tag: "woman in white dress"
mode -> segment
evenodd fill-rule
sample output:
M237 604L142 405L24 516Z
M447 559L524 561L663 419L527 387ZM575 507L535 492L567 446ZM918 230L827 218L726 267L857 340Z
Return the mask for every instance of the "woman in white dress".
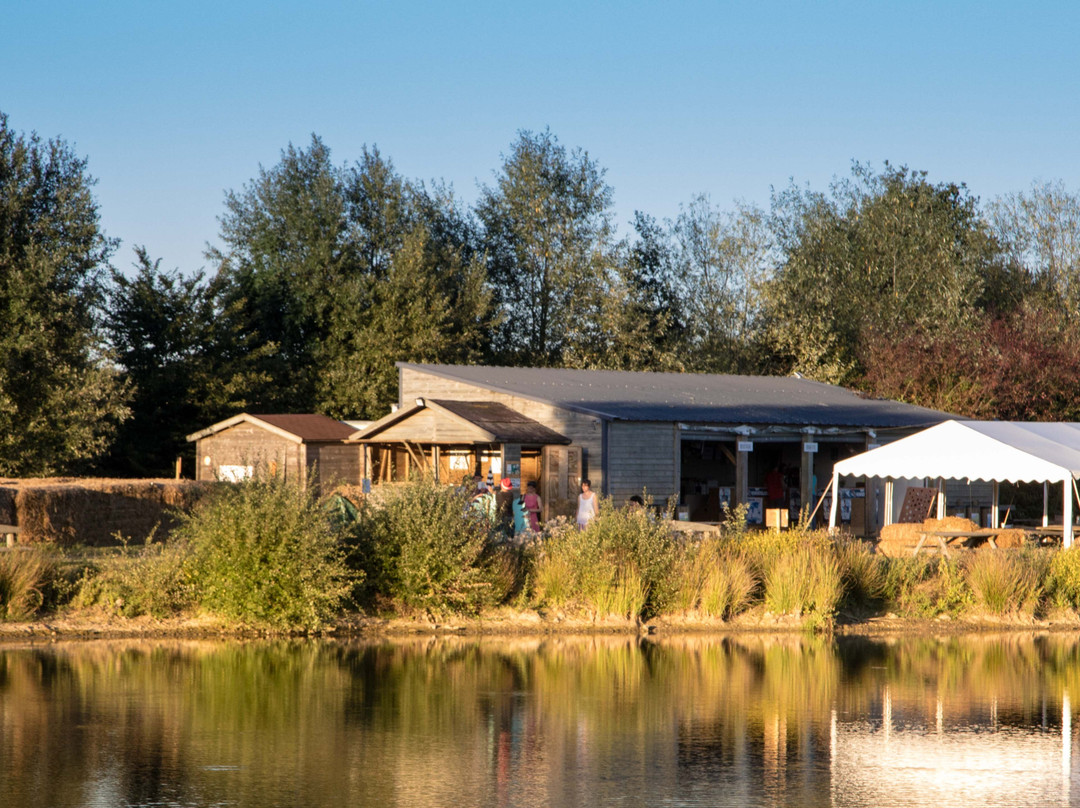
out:
M596 495L591 490L591 485L590 480L586 479L581 481L581 487L582 491L579 495L578 500L578 506L576 518L578 528L583 531L590 520L596 516L598 511Z

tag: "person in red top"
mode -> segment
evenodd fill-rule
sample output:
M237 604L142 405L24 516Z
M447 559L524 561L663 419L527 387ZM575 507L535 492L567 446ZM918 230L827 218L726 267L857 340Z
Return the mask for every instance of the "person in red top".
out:
M785 504L785 478L782 464L778 463L766 474L765 481L766 492L769 508L782 508Z

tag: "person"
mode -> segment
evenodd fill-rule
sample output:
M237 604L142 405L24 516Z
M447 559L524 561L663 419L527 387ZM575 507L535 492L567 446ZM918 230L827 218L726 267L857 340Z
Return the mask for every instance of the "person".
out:
M540 497L537 492L537 484L533 481L527 482L527 491L524 497L523 504L528 516L528 524L529 530L536 533L540 533L540 514L542 510L542 502Z
M632 513L638 513L644 510L644 499L639 495L632 495L628 501L627 510Z
M514 520L513 513L513 502L515 498L511 478L503 477L500 482L499 489L495 496L496 504L496 528L507 538L512 537Z
M519 541L522 536L528 531L528 521L526 509L523 501L523 497L516 495L512 503L513 519L513 531L515 539Z
M785 477L782 464L778 463L766 474L765 483L768 505L769 508L782 508L785 504Z
M578 498L578 506L576 519L578 528L584 530L589 522L596 516L598 511L597 504L596 495L591 489L591 481L585 478L581 483L581 492Z
M478 480L476 487L476 491L471 500L472 508L490 522L494 523L496 514L494 497L488 489L483 480Z

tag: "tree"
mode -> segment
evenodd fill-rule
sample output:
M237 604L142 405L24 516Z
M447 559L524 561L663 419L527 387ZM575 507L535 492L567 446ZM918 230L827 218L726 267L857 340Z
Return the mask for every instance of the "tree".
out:
M1074 316L1080 313L1080 196L1069 193L1061 181L1033 185L1029 193L1008 194L996 200L988 210L993 230L1013 264L1043 296Z
M995 303L988 293L987 279L1002 274L998 247L980 214L976 200L961 184L931 184L924 173L887 165L879 175L855 163L850 180L834 182L830 196L793 187L773 198L772 226L780 252L780 265L768 289L771 346L786 367L832 383L851 383L858 380L860 344L866 334L960 326Z
M84 468L106 448L119 422L127 418L126 391L97 334L95 313L101 300L103 274L116 243L103 235L86 162L59 139L43 142L35 135L25 137L9 128L7 116L0 113L0 323L0 473L12 475L52 474Z
M741 205L733 211L723 211L713 206L706 195L698 195L681 212L671 228L677 247L677 266L678 290L686 305L689 335L688 365L695 370L714 372L745 372L754 369L754 344L761 314L761 290L771 271L771 241L765 213L756 207Z
M314 136L307 151L288 146L278 166L264 171L240 193L228 193L222 225L224 248L210 253L220 266L215 282L221 308L235 312L241 331L251 335L263 358L251 368L268 382L254 397L260 407L302 411L317 410L340 418L381 416L396 397L395 361L470 362L483 355L491 307L471 227L448 191L438 186L432 191L402 178L376 149L364 148L361 159L351 166L334 167L324 144Z
M162 271L160 258L153 261L145 247L135 247L136 263L133 277L113 269L103 328L131 391L132 417L121 425L105 465L113 473L153 476L171 474L173 460L187 451L186 435L248 407L248 391L265 387L268 380L251 370L262 349L245 344L246 336L234 326L232 313L216 308L214 289L199 272L185 278L178 270Z
M486 252L488 276L502 320L495 334L495 350L501 360L515 364L562 365L577 346L587 348L611 267L611 189L604 181L604 171L580 149L568 152L548 130L538 134L522 130L507 156L493 186L484 186L476 210L483 229L483 246Z

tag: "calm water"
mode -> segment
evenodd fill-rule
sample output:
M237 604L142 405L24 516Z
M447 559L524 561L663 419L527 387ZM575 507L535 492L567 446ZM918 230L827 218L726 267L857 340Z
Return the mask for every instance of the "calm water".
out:
M1080 639L1075 636L1009 636L883 640L737 636L663 639L432 640L376 643L296 642L95 642L0 648L0 806L472 806L703 806L1080 805L1080 750L1075 742L1071 703L1080 702Z

